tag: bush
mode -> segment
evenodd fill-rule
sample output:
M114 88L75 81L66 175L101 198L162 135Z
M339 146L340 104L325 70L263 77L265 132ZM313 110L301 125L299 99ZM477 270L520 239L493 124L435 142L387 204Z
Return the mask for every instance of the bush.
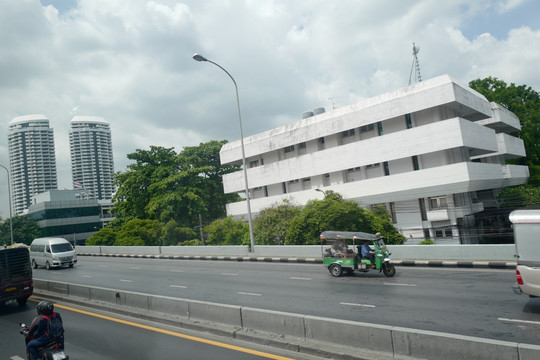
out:
M428 238L429 239L426 239L419 243L419 245L434 245L434 241Z

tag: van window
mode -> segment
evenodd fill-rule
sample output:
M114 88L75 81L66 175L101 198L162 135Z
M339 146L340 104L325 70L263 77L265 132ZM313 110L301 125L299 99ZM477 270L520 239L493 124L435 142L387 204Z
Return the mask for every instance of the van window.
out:
M45 249L46 252L49 253L51 252L50 247L48 244Z
M60 244L55 244L51 245L52 247L53 252L56 253L72 251L73 249L70 243L62 243Z

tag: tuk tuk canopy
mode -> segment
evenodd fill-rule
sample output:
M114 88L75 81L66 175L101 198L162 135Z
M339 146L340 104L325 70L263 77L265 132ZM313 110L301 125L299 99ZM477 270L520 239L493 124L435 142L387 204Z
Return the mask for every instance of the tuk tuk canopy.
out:
M375 234L366 233L362 232L355 232L333 231L325 231L320 234L320 240L338 240L342 239L363 240L374 241L379 239L383 237L379 233Z

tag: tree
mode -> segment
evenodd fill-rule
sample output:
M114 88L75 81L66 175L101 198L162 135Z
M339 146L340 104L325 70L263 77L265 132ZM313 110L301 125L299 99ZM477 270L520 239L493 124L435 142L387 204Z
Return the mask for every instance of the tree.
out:
M349 231L359 231L371 233L376 232L372 222L369 218L368 211L360 207L356 202L349 200L343 200L341 195L330 190L326 192L323 200L311 200L307 202L300 216L295 217L291 224L289 231L286 237L286 244L307 245L319 244L320 240L320 234L324 231L328 230ZM369 213L373 218L373 213Z
M509 187L502 190L496 197L498 201L501 208L517 208L540 204L540 187L536 187L531 185L522 185L520 186Z
M117 238L115 244L117 246L153 246L161 244L161 226L159 222L155 220L148 220L132 219L123 226L121 230L117 234Z
M145 150L137 149L135 153L127 154L127 158L136 162L127 166L128 170L123 173L119 172L115 174L115 184L119 187L113 199L114 204L112 211L122 221L117 221L117 226L122 224L132 219L147 219L152 218L148 212L147 206L152 198L155 194L149 190L152 185L159 182L176 173L178 169L177 158L176 154L172 148L167 148L151 146L149 150Z
M261 210L258 215L254 220L254 231L256 244L267 245L281 245L285 244L287 233L291 223L295 217L300 215L302 210L300 207L292 204L287 200L283 200L283 202L268 208Z
M97 232L92 235L85 241L85 245L94 246L111 246L115 245L116 239L116 232L109 228L102 228Z
M515 160L511 162L522 165L528 165L530 172L529 184L540 186L540 142L537 140L540 139L540 94L529 87L525 85L516 86L513 82L509 86L503 81L496 78L489 77L484 79L477 79L470 82L469 86L483 95L490 101L498 103L515 114L519 118L522 128L517 134L524 142L526 153L526 158Z
M27 215L13 216L13 239L14 243L23 243L29 246L33 240L42 236L42 231L33 217ZM11 244L11 238L10 219L7 219L0 224L0 235L1 245L7 245Z
M162 233L163 241L162 246L174 246L184 242L189 241L196 239L198 235L192 228L188 227L182 227L177 224L173 219L169 221L163 225L161 233Z
M205 231L208 237L206 243L209 245L235 245L248 244L250 243L249 234L249 225L241 221L234 221L231 216L225 218L216 220L205 227Z

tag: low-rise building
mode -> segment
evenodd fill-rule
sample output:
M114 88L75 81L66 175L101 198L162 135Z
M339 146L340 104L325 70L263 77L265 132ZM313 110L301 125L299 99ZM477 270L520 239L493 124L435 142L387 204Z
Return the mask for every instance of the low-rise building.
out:
M444 75L327 112L320 108L304 113L303 118L297 122L244 138L248 180L252 215L287 198L301 207L311 199L321 198L322 194L315 190L332 190L341 194L345 199L358 201L365 208L382 203L390 210L395 227L413 243L429 238L438 243L477 243L479 235L474 226L474 214L495 205L495 196L504 187L526 183L529 175L527 166L505 164L506 160L526 156L522 139L509 135L521 129L519 119L512 113L495 103L490 103L484 96ZM223 145L220 154L222 164L243 164L240 140ZM245 193L243 171L223 176L224 193ZM245 217L247 209L245 200L227 205L227 213L237 218Z

